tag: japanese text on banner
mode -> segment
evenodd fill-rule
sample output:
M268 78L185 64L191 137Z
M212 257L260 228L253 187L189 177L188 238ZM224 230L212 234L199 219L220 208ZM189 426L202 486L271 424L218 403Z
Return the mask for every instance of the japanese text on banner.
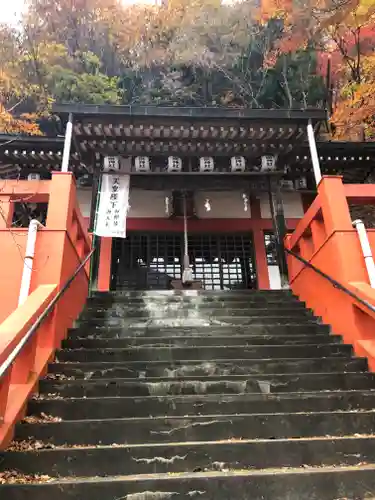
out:
M126 238L126 225L127 213L129 209L129 195L130 175L103 174L102 179L99 205L96 220L95 234L99 236L108 237L115 237Z

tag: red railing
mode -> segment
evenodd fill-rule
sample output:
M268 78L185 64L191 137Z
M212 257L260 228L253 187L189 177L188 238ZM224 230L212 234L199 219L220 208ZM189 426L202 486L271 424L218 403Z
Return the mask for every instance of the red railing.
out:
M361 299L366 303L375 305L375 290L370 287L364 260L357 233L352 224L348 201L365 204L375 202L375 186L367 185L344 185L340 177L328 176L323 178L318 188L318 195L293 233L286 238L286 247L295 254L305 260ZM370 368L375 370L375 313L358 300L349 295L297 258L289 254L287 258L291 288L311 309L327 323L331 325L334 333L343 335L345 342L352 343L357 354L368 356ZM370 243L375 247L375 230L369 230Z
M3 223L0 227L0 246L4 251L0 265L0 281L5 276L14 278L9 283L8 289L0 292L6 301L3 305L0 299L1 314L6 318L0 326L0 447L6 446L13 434L15 424L23 417L28 398L37 388L38 380L45 372L49 362L81 311L88 295L89 275L88 263L92 253L91 241L77 203L75 183L73 175L56 173L50 181L31 182L31 187L27 180L9 184L2 194ZM27 230L13 229L11 225L14 202L25 198L26 192L33 201L49 202L46 225L37 235L30 295L25 303L17 308L17 300L23 263L22 254L26 241Z

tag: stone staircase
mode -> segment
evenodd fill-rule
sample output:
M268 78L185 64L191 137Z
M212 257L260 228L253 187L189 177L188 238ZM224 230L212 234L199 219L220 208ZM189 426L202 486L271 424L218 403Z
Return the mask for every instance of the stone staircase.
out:
M231 292L126 292L119 294L97 294L88 301L86 309L39 387L39 393L29 404L28 418L18 426L16 440L0 459L0 498L6 500L172 500L176 499L255 500L324 500L375 498L375 381L364 359L353 358L351 346L341 344L340 337L330 335L328 327L319 323L288 291Z

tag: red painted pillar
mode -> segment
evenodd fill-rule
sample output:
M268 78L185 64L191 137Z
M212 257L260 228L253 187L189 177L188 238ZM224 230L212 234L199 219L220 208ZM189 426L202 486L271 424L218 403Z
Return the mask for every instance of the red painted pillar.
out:
M108 237L102 237L101 240L98 276L98 291L110 291L111 271L112 247L112 238Z
M346 235L353 233L352 223L344 185L340 176L324 176L319 184L318 189L321 205L326 236L329 240L329 244L330 252L325 263L326 269L322 269L341 283L346 283L365 279L366 274L364 274L365 267L363 258L361 257L360 248L357 238L350 238Z
M346 198L345 187L342 181L342 177L336 176L324 176L321 181L318 187L319 197L320 195L323 216L327 237L331 235L335 231L352 231L352 226L348 203Z

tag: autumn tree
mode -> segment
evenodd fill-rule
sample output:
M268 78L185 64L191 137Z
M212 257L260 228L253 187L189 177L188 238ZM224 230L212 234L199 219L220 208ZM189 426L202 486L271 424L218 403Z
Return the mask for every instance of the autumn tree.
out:
M324 99L324 81L316 72L317 60L312 49L301 48L290 53L279 51L278 45L284 34L285 24L283 19L272 18L265 24L257 14L253 0L224 3L219 0L170 0L160 5L127 5L119 0L28 0L28 9L20 25L11 37L4 35L2 47L7 57L2 57L3 107L11 111L14 119L20 120L25 114L44 130L53 102L77 102L99 104L107 103L255 107L284 107L320 105ZM6 90L5 81L10 82Z
M361 72L361 78L359 83L349 79L343 86L340 93L340 98L337 104L332 120L335 126L336 137L340 139L363 140L375 140L375 56L374 54L362 57L360 70Z
M144 90L141 95L131 94L131 98L149 102L204 105L230 105L244 107L287 107L307 101L311 104L322 101L322 79L315 76L314 58L310 58L308 53L301 51L293 58L276 58L271 65L268 56L272 57L275 45L280 36L280 22L274 21L265 26L252 17L254 4L248 0L231 4L226 4L207 2L180 4L177 12L171 12L171 7L167 6L154 12L154 21L147 24L143 35L133 51L137 67L140 71ZM290 64L292 59L299 64L304 59L297 72L295 63ZM317 85L317 92L311 92L312 83ZM302 85L302 91L297 90L298 85ZM312 103L311 96L316 96Z
M373 53L375 46L375 2L371 0L311 0L292 3L288 0L263 0L261 10L261 17L264 23L276 18L283 22L283 35L276 47L278 53L292 53L299 49L310 45L317 52L319 60L325 64L319 64L321 71L330 71L334 108L332 119L333 129L337 138L370 139L375 136L372 96L375 81Z
M77 53L86 53L90 52L96 55L102 63L105 74L112 75L118 75L119 54L122 52L120 46L126 45L131 33L127 33L129 27L124 18L124 9L120 1L116 0L28 0L28 9L23 22L28 43L38 44L42 43L47 44L51 43L64 45L69 56L73 57Z
M38 44L30 44L30 48L26 50L20 61L20 66L23 77L34 84L39 90L38 100L35 104L41 111L49 106L51 102L84 102L90 104L119 103L121 99L121 92L118 86L118 79L104 74L101 70L101 61L96 55L90 52L75 52L72 56L68 54L66 46L52 42L48 43L42 42Z
M27 113L16 113L20 106L32 95L33 89L31 85L20 76L20 69L19 65L20 49L19 40L15 31L4 25L0 25L0 132L11 134L37 135L41 134L34 115Z

